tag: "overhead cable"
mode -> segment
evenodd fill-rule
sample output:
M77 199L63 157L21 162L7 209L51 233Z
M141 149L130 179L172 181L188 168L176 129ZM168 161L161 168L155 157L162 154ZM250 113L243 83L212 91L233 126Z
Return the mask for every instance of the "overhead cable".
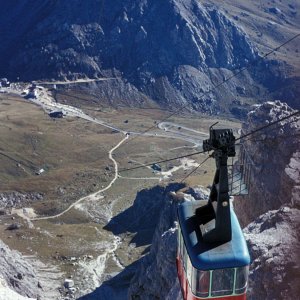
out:
M239 140L243 139L246 137L248 137L260 131L278 123L282 121L290 118L296 115L300 114L300 111L296 111L296 112L289 115L283 118L277 120L261 127L246 134L236 139L235 138L235 142ZM200 165L197 167L188 174L181 182L185 180L198 169L199 166L200 168ZM286 123L291 123L297 121L295 120L290 120L292 121ZM284 126L282 125L276 127L275 128ZM246 141L251 139L247 138ZM292 135L295 136L300 136L298 135ZM210 155L207 159L211 157ZM204 163L206 161L205 159Z
M196 102L200 100L205 96L217 89L226 83L230 80L249 68L261 60L264 59L292 41L299 37L300 33L298 33L286 41L275 48L274 48L264 55L263 56L258 58L251 61L244 67L239 70L235 73L224 80L218 84L213 86L213 88L205 92L202 92L201 97L194 102ZM123 146L148 132L159 124L166 121L183 110L184 108L188 107L189 103L186 104L180 107L174 112L170 114L161 120L156 123L158 124L153 125L140 133L134 137L123 144Z
M206 153L205 151L198 151L200 152L196 152L180 156L175 157L168 159L157 161L130 168L120 170L119 173L127 171L129 171L146 167L151 166L155 164L158 164L175 160L187 157L195 156L196 155ZM300 114L300 111L296 111L296 112L289 115L283 118L277 120L261 127L250 132L236 139L235 138L235 142L250 136L255 133L267 128L280 122L288 119L299 114ZM295 122L297 120L291 120L289 123ZM274 128L282 127L282 125L279 126Z
M129 171L145 167L151 166L155 164L158 164L175 160L188 157L194 156L196 155L206 153L203 151L198 151L200 152L196 152L185 155L175 157L168 159L157 161L145 164L144 164L141 166L134 167L120 170L119 173L127 171Z
M180 181L180 183L182 183L190 176L199 169L199 167L203 165L206 161L212 157L212 155L210 155L205 159L195 168Z
M292 117L300 114L300 112L299 110L289 115L277 120L265 125L258 128L248 133L241 136L234 141L237 141L243 139L260 131L278 123L285 120L290 118ZM295 122L297 120L293 120L289 123ZM283 126L278 126L281 127Z

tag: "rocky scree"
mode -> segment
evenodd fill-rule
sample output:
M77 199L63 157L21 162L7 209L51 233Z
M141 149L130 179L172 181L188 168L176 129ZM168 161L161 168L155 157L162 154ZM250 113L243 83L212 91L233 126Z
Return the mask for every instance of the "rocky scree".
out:
M4 209L17 208L21 208L34 202L43 200L44 195L41 193L35 192L23 193L15 191L9 191L5 192L1 192L0 195L0 207Z
M41 285L38 280L35 269L27 262L24 259L19 252L12 250L0 240L0 253L1 251L0 260L0 278L5 281L9 288L26 297L36 298L41 296Z

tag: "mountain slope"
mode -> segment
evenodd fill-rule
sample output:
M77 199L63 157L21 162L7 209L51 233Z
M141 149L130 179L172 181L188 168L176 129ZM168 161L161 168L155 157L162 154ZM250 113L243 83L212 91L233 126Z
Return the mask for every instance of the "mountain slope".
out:
M18 7L13 3L1 3L4 12L9 11L13 13L2 19L2 25L7 25L3 32L7 33L1 48L2 57L12 57L9 68L13 71L21 71L26 78L39 78L63 75L76 72L92 76L102 69L115 67L127 74L148 72L156 77L168 74L176 67L183 65L188 65L198 69L202 68L213 67L232 69L243 65L248 61L256 57L253 49L243 33L223 15L215 10L207 10L197 1L119 1L112 6L105 1L74 1L70 2L32 1L19 1ZM19 40L20 44L12 49L10 42ZM46 62L47 69L37 64L41 61ZM15 29L12 37L8 26L13 26ZM1 63L5 63L4 58Z

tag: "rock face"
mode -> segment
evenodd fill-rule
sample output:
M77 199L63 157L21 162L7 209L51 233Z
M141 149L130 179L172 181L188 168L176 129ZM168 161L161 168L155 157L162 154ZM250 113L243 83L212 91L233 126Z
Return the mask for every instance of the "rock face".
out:
M20 208L32 203L32 202L41 201L43 198L43 194L36 192L22 193L15 191L11 191L13 192L1 192L0 195L0 207L8 209L11 208Z
M258 53L244 33L217 8L202 5L198 0L155 0L115 1L113 5L106 1L85 1L75 0L71 2L22 0L16 4L9 1L1 1L0 24L2 29L0 51L0 76L8 75L13 79L27 80L40 79L60 79L84 77L96 78L105 76L112 77L121 77L123 82L120 86L125 95L137 89L143 94L155 99L161 106L188 105L188 108L211 113L228 111L228 103L234 102L230 109L232 113L240 116L245 114L245 108L239 99L264 96L264 87L270 87L276 80L278 86L283 78L280 70L281 64L276 61L258 62L251 72L245 72L214 92L209 92L212 88L233 75L234 70L243 67L258 57ZM208 93L203 97L202 92Z
M248 292L248 299L252 300L261 299L298 299L300 292L299 280L300 278L300 242L299 244L300 236L299 228L300 222L300 214L299 209L284 206L278 210L267 212L248 225L245 229L245 236L248 243L252 259L251 272L250 270L249 284L250 288Z
M253 136L246 143L247 150L252 157L255 164L252 172L250 196L235 200L236 211L244 225L249 224L244 230L252 258L252 263L250 271L249 292L249 299L298 299L300 291L299 285L300 275L300 241L299 237L300 219L299 201L300 193L300 165L299 140L300 120L295 117L281 122L273 127L268 128L258 135ZM247 122L242 126L245 133L295 112L285 104L278 102L269 102L255 108L248 116Z
M0 280L4 280L6 283L5 285L12 290L25 297L30 297L35 298L40 297L41 293L41 289L39 288L39 284L36 273L34 269L29 263L24 260L19 252L10 250L8 246L6 245L0 240L0 253L1 251L0 260ZM8 289L7 292L12 293ZM0 293L2 292L0 289Z
M52 265L51 267L33 256L27 257L22 256L20 252L11 249L0 240L0 300L16 300L35 299L39 300L60 299L60 295L62 274L59 269Z
M300 162L298 137L299 131L299 122L292 118L283 121L272 129L266 129L258 136L253 136L246 142L247 148L255 163L251 179L251 193L247 199L236 198L234 202L236 212L243 224L249 224L244 230L252 260L250 269L248 299L254 300L267 299L298 299L300 291L299 283L300 275L300 229L299 192L300 175L299 170ZM153 239L150 253L143 258L139 268L132 280L129 292L129 299L181 299L181 294L176 272L175 261L177 241L175 219L175 213L178 202L191 198L205 198L208 194L196 195L190 191L191 196L178 197L170 194L166 200ZM268 102L255 108L248 116L247 122L243 127L244 133L248 132L292 113L294 111L286 105L279 102Z
M299 117L295 116L263 130L245 140L245 144L247 151L252 159L254 164L252 168L250 180L251 184L249 196L236 199L235 204L235 209L239 217L241 224L245 226L260 215L270 210L278 209L282 204L288 204L299 208L300 175L299 171L300 167L300 141L299 137L300 129L300 121ZM244 134L246 134L260 127L287 116L295 111L285 104L278 101L274 102L268 102L258 106L248 114L248 117L242 128Z
M185 199L207 199L208 195L207 190L200 188L185 190L185 194L180 191L176 193L170 193L167 195L162 208L160 218L153 237L151 249L149 254L143 257L139 267L131 281L128 297L130 299L181 299L181 293L179 283L177 279L176 262L177 240L177 225L175 221L177 218L177 205Z
M5 56L11 56L13 60L9 67L16 71L21 71L24 66L25 77L36 76L40 78L59 75L66 76L75 72L85 74L92 77L104 69L110 69L114 67L122 72L129 73L142 69L156 77L171 73L174 65L188 65L198 69L208 67L220 67L230 69L242 66L257 55L244 34L231 22L226 17L216 10L208 10L196 1L191 0L185 1L149 1L145 0L125 1L116 1L113 6L103 1L91 1L84 3L77 0L70 3L64 3L49 1L32 1L28 0L19 2L18 6L8 3L1 3L4 11L11 11L13 15L6 15L1 25L10 26L13 19L17 22L19 17L23 17L22 26L13 25L20 30L15 31L16 38L20 38L25 43L24 48L15 47L14 57L8 52L12 50L6 47L13 39L9 30L4 31L6 38L1 48L1 53ZM47 61L47 68L43 68L37 64L41 61ZM24 18L28 21L24 25ZM4 58L0 61L4 65ZM236 46L232 44L236 40Z
M0 299L7 300L35 300L34 298L30 298L22 296L14 291L15 290L10 289L5 281L0 278Z

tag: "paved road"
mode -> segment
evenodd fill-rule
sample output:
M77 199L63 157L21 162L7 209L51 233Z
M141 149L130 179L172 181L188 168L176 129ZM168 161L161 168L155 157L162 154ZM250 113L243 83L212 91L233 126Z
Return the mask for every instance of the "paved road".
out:
M54 100L50 92L46 88L41 86L37 86L37 97L29 100L36 104L43 107L46 112L57 111L61 111L67 116L74 117L78 117L92 122L106 127L110 129L124 134L128 133L131 135L140 135L152 137L156 137L177 139L186 141L198 146L202 146L202 140L206 138L207 134L176 124L168 122L163 122L158 124L159 129L163 130L163 133L158 133L148 132L144 133L133 131L126 131L115 126L111 124L105 122L99 119L88 115L80 109L69 105L58 103ZM177 130L180 126L183 130ZM193 134L189 134L190 131Z
M174 134L178 139L182 139L196 144L202 144L202 140L207 138L208 134L200 131L183 126L182 125L170 122L162 122L158 124L158 128L165 131L166 132L170 132Z

